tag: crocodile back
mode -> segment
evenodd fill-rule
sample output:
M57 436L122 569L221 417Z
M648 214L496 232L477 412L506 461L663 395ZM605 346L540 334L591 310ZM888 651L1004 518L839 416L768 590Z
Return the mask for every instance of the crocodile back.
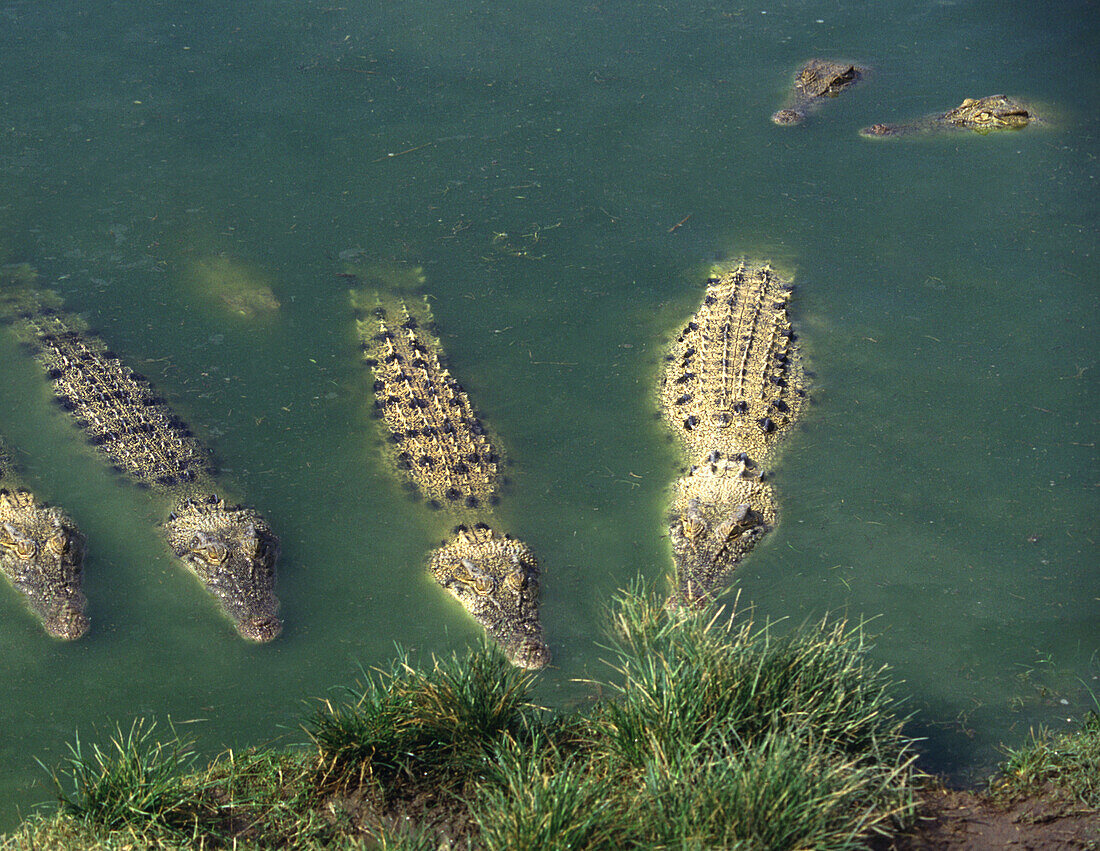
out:
M403 299L378 297L356 322L364 359L373 372L376 404L394 447L395 461L427 499L446 504L476 508L496 501L500 474L501 457L472 406L468 396L442 362L440 344L426 303L407 302ZM355 296L354 303L362 308L363 297Z
M709 279L702 305L677 338L671 349L661 391L661 403L666 417L694 458L716 449L728 454L746 453L758 461L767 453L795 418L804 400L803 373L786 307L792 290L767 266L748 267L744 263L735 270Z
M170 411L145 378L122 363L101 340L88 332L79 317L47 307L22 315L19 330L50 378L59 405L68 412L94 445L119 469L141 484L165 489L195 481L213 465L211 459L183 421Z
M777 505L772 487L765 483L763 467L778 440L789 430L805 402L804 375L786 307L792 290L768 266L741 266L710 278L701 306L674 342L661 387L661 404L666 417L682 440L692 465L675 485L668 531L676 567L674 603L703 604L728 584L731 573L777 522Z
M460 525L430 556L430 571L438 584L452 594L519 668L542 668L550 661L550 652L543 640L539 612L538 562L524 543L493 530L486 522L497 499L502 460L462 386L454 379L444 364L442 349L426 300L407 297L390 288L379 292L369 289L351 291L351 304L357 311L357 332L365 361L373 372L375 404L388 431L396 463L432 505L449 505L474 523Z

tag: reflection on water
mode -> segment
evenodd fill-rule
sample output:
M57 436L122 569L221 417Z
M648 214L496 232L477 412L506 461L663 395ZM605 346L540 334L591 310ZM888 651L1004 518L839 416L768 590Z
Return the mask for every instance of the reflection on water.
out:
M1095 284L1097 90L1087 3L1067 3L1037 22L1022 4L896 2L871 25L860 6L637 4L629 19L605 4L474 3L439 14L437 4L266 4L262 12L210 3L144 5L141 10L1 1L0 263L28 262L197 428L283 541L278 590L286 631L273 646L247 646L163 548L147 498L104 469L56 409L31 364L0 334L0 428L40 496L64 505L89 538L85 585L94 631L72 646L49 642L10 589L1 589L0 669L5 676L0 782L4 823L49 794L33 756L55 761L76 728L86 737L140 713L184 721L210 752L272 739L296 741L303 702L391 657L396 642L425 655L468 644L478 630L427 576L423 561L451 524L411 498L386 467L340 273L345 262L422 270L450 362L512 459L500 522L532 547L544 569L542 617L557 666L543 677L542 699L563 707L585 701L584 674L599 665L599 625L605 601L638 571L658 582L671 565L663 518L681 459L656 418L655 386L666 340L698 304L705 268L718 256L767 257L800 287L792 308L813 373L813 400L775 470L782 524L741 568L739 589L760 615L800 622L831 612L871 620L876 657L904 677L932 767L974 780L1032 726L1080 719L1098 685ZM969 97L1003 92L1059 107L1059 122L1015 133L867 142L857 128L942 111ZM796 67L818 54L867 63L868 78L796 129L770 123ZM222 289L198 287L187 266L223 257ZM229 292L261 293L252 318L224 305Z

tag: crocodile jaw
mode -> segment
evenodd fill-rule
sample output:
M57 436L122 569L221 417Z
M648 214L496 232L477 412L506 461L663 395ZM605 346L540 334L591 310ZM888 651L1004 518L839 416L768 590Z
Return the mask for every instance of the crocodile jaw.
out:
M715 463L703 463L678 481L669 530L676 570L676 588L669 605L704 606L729 584L730 573L755 547L776 522L776 510L774 497L770 487L741 465L731 469L728 459L720 459Z
M538 565L532 553L523 543L507 537L498 537L483 523L472 528L458 527L454 538L432 554L429 567L435 580L456 597L473 617L500 646L515 666L527 669L541 669L549 663L551 654L543 639L539 611Z
M44 620L44 626L51 636L64 640L74 640L83 636L89 629L90 621L81 609L84 604L84 599L82 594L78 608L72 601L67 601L60 606L51 617Z
M278 539L255 511L242 507L230 507L215 494L206 497L182 499L165 525L165 534L173 551L219 601L242 637L257 642L268 642L280 634L282 625L276 614L279 604L274 592Z
M87 602L81 590L83 562L85 547L84 538L60 510L39 504L29 492L19 490L14 492L0 491L0 569L24 595L50 635L65 640L74 640L84 635L90 626L84 611Z
M745 521L739 522L711 506L706 513L718 522L699 522L698 517L689 519L680 516L669 525L676 571L677 589L670 601L671 606L682 604L692 607L703 607L728 585L730 572L745 558L769 530L759 513L751 511Z

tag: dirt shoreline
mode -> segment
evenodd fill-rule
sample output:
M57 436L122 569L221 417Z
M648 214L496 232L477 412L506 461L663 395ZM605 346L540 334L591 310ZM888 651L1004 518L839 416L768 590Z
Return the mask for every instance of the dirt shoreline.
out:
M912 830L871 843L872 851L928 851L932 849L952 849L956 851L987 851L991 849L1035 849L1039 851L1077 851L1081 849L1100 849L1100 811L1086 807L1048 785L1031 794L1003 798L986 793L935 786L927 788L920 793L920 807L916 824Z

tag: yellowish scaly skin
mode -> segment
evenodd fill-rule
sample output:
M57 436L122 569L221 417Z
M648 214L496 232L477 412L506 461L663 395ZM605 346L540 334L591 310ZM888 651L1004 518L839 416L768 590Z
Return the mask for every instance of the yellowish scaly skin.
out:
M436 581L454 595L519 668L538 669L549 663L551 653L543 640L538 608L538 562L525 544L494 531L487 522L491 517L490 507L498 501L502 461L499 449L474 410L466 392L445 366L428 303L412 294L366 289L351 291L351 302L357 313L357 332L365 361L372 371L376 406L390 436L391 460L434 507L445 507L465 522L456 527L454 536L431 554L429 568Z
M875 124L860 130L861 135L871 138L886 138L931 131L971 130L980 134L1001 130L1017 130L1039 121L1031 108L1022 102L1007 96L999 94L976 99L967 98L959 106L940 115L899 124Z
M772 115L772 122L784 126L800 124L828 98L835 97L861 79L868 69L851 64L852 63L818 59L811 59L800 68L785 106Z
M363 317L357 320L357 332L374 376L375 404L392 437L396 465L406 473L425 497L440 503L453 503L475 509L495 501L500 477L500 457L463 388L441 362L441 345L432 330L432 319L426 302L407 301L397 296L385 300L376 296ZM357 307L371 302L371 296L361 293L355 295Z
M219 601L242 637L257 642L268 642L282 631L274 589L278 540L258 513L250 508L228 504L213 481L211 458L183 421L171 411L145 378L126 366L99 338L89 332L80 317L63 311L58 296L47 290L11 285L0 287L0 311L10 317L19 337L32 351L51 383L57 401L103 457L136 484L164 496L173 508L162 530L173 552Z
M0 445L0 569L15 588L21 592L50 635L65 640L73 640L85 635L90 625L85 613L86 599L81 589L85 540L71 520L61 510L38 501L15 477L11 460Z
M786 307L792 290L768 266L741 266L710 277L702 305L673 343L660 389L660 405L691 460L690 472L676 483L670 529L677 578L673 601L694 604L704 602L728 583L730 573L775 523L777 514L773 490L763 479L764 464L773 457L776 445L791 427L805 403L804 375Z
M525 543L495 532L483 522L472 527L458 526L454 537L432 553L429 564L430 572L439 584L452 593L481 625L498 641L514 664L524 669L541 669L549 663L551 656L543 638L538 606L539 589L537 561Z

